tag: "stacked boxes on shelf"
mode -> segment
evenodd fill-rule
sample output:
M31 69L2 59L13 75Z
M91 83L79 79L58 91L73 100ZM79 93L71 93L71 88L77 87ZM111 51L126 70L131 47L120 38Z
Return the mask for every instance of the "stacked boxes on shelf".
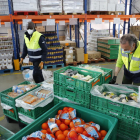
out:
M8 15L9 13L9 11L8 0L1 0L0 3L0 15Z
M135 35L139 40L140 36L140 26L131 26L130 28L130 32Z
M63 10L65 14L70 13L84 13L84 0L63 0Z
M125 11L125 7L124 4L118 4L118 0L97 0L99 1L95 0L88 0L87 3L87 10L91 12L92 11L108 11L120 13L118 12L124 12Z
M119 47L120 43L120 39L112 37L107 37L109 38L99 38L98 41L98 51L101 52L102 56L108 59L117 59L118 55Z
M23 12L24 11L31 12L29 11L34 12L32 11L37 12L38 12L38 0L34 0L26 1L26 2L22 0L13 0L13 8L14 12L21 12L19 11Z
M69 101L78 103L78 104L87 108L89 108L90 102L90 91L93 86L97 85L101 85L102 83L102 74L99 72L98 72L87 70L81 68L69 66L58 70L54 72L54 93L56 97L54 100L55 103L60 102L58 101L65 99L63 98L68 98L65 100L69 100ZM85 79L90 77L94 79L89 80L91 81L80 80L80 77L77 76L80 75L84 77ZM73 77L73 73L74 75L76 76L74 77ZM75 75L76 73L78 74L76 75Z
M74 53L73 49L64 49L64 53L65 63L72 63L73 61L73 53Z
M46 0L40 0L40 11L41 15L43 13L62 13L62 0L52 0L54 1Z
M9 69L9 70L13 69L12 61L13 53L13 47L12 38L11 38L3 37L5 38L0 38L0 70L5 70Z
M60 43L57 37L57 36L56 32L48 32L45 34L46 38L46 42L48 53L47 51L47 56L46 60L45 65L51 65L62 64L63 62L63 47L60 46Z
M109 37L109 30L93 30L90 35L89 38L87 49L89 51L94 51L92 50L97 51L97 42L98 38L105 37Z

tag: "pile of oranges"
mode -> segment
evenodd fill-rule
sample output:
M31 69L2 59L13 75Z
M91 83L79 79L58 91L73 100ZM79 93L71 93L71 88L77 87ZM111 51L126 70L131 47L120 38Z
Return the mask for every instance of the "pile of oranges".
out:
M85 136L89 139L87 140L95 140L95 138L88 134L88 133L85 128L86 127L82 127L82 125L91 124L95 123L93 122L85 123L81 118L77 118L81 120L81 125L75 125L73 121L77 119L76 117L70 120L70 118L68 121L68 119L57 118L58 116L60 116L62 114L66 113L70 113L75 109L68 107L64 107L63 110L59 110L57 114L57 117L56 118L58 119L55 119L55 123L57 124L59 130L58 130L54 133L53 134L49 127L48 122L48 121L43 123L41 127L42 127L41 133L42 132L44 136L43 138L42 136L42 140L47 138L47 134L48 135L52 136L50 137L55 139L53 140L85 140L82 136L84 135ZM97 131L99 130L94 126L92 126L96 131L98 135L98 136L97 140L103 140L105 137L107 133L105 130L101 130ZM41 140L37 138L38 139L28 139L31 140ZM47 139L47 140L51 140L51 139Z

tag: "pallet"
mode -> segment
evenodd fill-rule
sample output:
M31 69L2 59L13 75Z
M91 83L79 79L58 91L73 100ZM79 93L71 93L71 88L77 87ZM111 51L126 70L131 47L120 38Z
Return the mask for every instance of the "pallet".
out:
M84 61L72 61L74 62L66 63L65 64L66 66L73 65L73 66L77 66L79 64L84 64Z
M4 70L0 70L0 74L2 74L9 71L11 73L15 72L14 71L13 69L6 69Z
M62 15L62 13L40 13L40 15Z
M84 61L77 61L77 64L84 64Z
M34 66L22 66L21 69L22 72L24 69L28 69L33 70Z
M108 15L119 15L121 12L121 15L125 15L125 12L123 11L110 11L109 10Z
M14 11L14 15L38 15L38 11Z
M64 15L84 15L86 13L64 13Z
M105 62L105 59L103 58L99 58L101 59L88 59L88 64L93 63Z
M106 11L88 11L87 14L90 15L107 15L109 13Z
M115 61L116 63L117 59L111 59L105 58L107 62Z
M60 63L62 64L49 65L44 65L44 69L46 69L50 68L50 67L54 69L58 67L56 66L59 66L64 67L64 63Z

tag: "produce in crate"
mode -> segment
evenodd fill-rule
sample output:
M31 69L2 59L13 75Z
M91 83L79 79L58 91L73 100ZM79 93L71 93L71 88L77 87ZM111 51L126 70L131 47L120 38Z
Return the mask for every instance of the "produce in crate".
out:
M105 137L107 133L105 130L100 130L100 125L93 122L92 121L87 123L83 120L82 119L77 117L76 114L76 110L70 107L64 107L63 110L58 110L58 112L55 117L56 118L49 118L48 121L44 122L42 125L42 130L38 131L35 132L30 135L23 137L22 140L95 140L95 139L99 140L103 140Z

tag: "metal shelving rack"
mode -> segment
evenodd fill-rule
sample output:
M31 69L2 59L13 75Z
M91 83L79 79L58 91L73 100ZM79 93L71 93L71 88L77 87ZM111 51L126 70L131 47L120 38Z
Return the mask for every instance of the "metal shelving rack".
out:
M21 15L13 15L12 6L11 0L8 0L9 6L9 10L10 14L6 16L0 16L2 23L7 21L11 23L11 27L13 43L14 51L14 59L19 59L18 34L18 24L20 25L20 29L22 29L21 23L22 25L22 19L33 19L31 20L35 23L42 23L42 21L46 21L46 19L50 19L51 18L56 20L57 36L59 36L58 27L58 25L59 21L64 20L65 20L66 23L69 23L69 18L75 18L79 19L77 21L78 24L76 25L75 26L75 40L77 44L78 48L79 47L79 23L83 22L84 19L84 48L85 58L85 63L87 63L87 22L90 22L90 20L94 20L94 19L99 17L103 19L104 20L109 20L111 23L115 17L119 18L122 20L124 20L123 33L125 33L125 26L127 22L128 24L128 32L129 34L130 22L130 18L133 18L140 19L140 15L130 15L131 13L131 10L132 0L130 0L130 4L129 15L91 15L87 15L87 0L84 0L85 4L85 14L81 15L51 15L53 16L47 15L27 15L29 16ZM126 14L127 8L127 3L129 0L125 0L125 14ZM113 28L113 34L115 37L115 29L116 25L114 23ZM70 40L72 40L71 31L71 24L70 27Z

